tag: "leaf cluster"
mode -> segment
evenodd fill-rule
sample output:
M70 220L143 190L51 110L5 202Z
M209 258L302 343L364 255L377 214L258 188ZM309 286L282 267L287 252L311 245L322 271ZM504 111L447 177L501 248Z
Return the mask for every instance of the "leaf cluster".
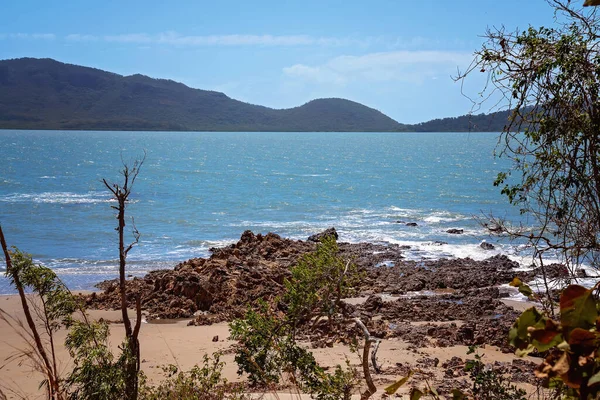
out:
M170 365L162 368L166 378L157 386L150 386L143 382L141 384L139 396L141 400L242 400L249 398L238 390L228 387L228 382L222 375L222 371L224 364L220 359L220 354L216 353L211 357L205 354L201 366L197 365L187 372L181 371L176 365Z
M350 296L354 293L354 289L363 277L356 265L349 260L344 259L338 255L339 249L334 236L325 236L315 251L304 255L291 270L291 278L285 281L286 292L283 296L283 302L287 308L286 317L294 327L301 325L315 318L326 317L331 321L338 313L343 312L343 306L342 299Z
M289 377L298 388L312 395L319 400L331 400L343 398L349 398L355 386L355 372L351 369L338 366L333 373L327 373L316 361L312 353L299 345L295 339L296 327L326 315L331 321L342 309L341 299L352 293L352 288L360 278L356 266L338 256L338 247L334 237L325 237L315 251L304 256L291 270L291 278L285 281L286 292L281 298L279 307L285 309L285 313L276 310L275 306L259 301L256 307L250 307L244 317L233 321L230 325L231 339L239 341L234 361L238 364L238 373L248 373L251 385L269 385L279 383L284 375Z
M546 0L555 11L556 19L552 27L531 27L522 31L508 32L503 28L487 30L485 42L469 68L456 78L460 80L471 74L479 72L486 74L488 81L478 100L473 100L478 107L489 98L497 102L497 106L512 111L501 136L498 155L512 160L512 168L499 173L494 183L513 205L533 218L535 227L525 233L512 229L511 233L529 240L537 257L548 252L560 254L572 270L583 262L596 265L600 249L600 137L600 52L599 17L596 10L583 11L569 0Z
M6 276L10 279L11 285L15 286L17 281L24 288L35 293L41 302L40 309L36 309L39 315L44 317L43 320L48 323L47 328L53 332L60 328L61 325L68 327L72 324L72 314L81 307L79 302L59 279L55 273L51 269L33 261L32 256L13 247L10 253L12 263L12 267L6 271Z
M509 333L509 342L517 348L517 354L522 355L528 354L535 350L548 355L535 371L536 376L545 380L547 386L554 386L557 380L567 387L567 393L573 397L582 399L595 398L600 394L600 317L598 311L598 302L593 293L594 289L590 289L577 285L570 285L560 295L560 320L557 321L538 311L533 307L523 312L514 324Z

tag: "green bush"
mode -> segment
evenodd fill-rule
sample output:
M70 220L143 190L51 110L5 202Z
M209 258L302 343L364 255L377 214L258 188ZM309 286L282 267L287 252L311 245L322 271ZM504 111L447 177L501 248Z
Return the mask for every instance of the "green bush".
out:
M359 276L356 266L338 256L338 246L333 237L326 237L314 252L306 255L291 269L292 277L285 282L286 291L281 300L282 305L286 308L285 314L278 314L273 307L261 300L255 308L250 307L244 317L233 321L230 325L231 339L239 341L235 357L239 374L247 373L250 384L266 386L280 383L281 377L287 374L298 388L319 400L349 399L356 385L355 373L351 368L344 369L338 365L333 374L327 373L316 361L312 353L296 343L295 337L296 327L326 315L330 322L342 311L341 299L352 293L352 288Z
M229 387L226 379L222 377L222 371L224 364L220 359L220 355L217 353L211 357L204 355L202 366L196 366L187 372L180 371L177 366L172 365L162 368L167 378L155 387L151 387L142 382L139 395L141 400L240 400L249 399L249 397L241 393L239 389Z

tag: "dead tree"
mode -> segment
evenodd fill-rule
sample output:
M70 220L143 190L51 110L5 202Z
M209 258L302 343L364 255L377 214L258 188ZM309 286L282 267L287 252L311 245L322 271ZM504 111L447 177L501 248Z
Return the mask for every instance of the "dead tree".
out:
M123 176L123 184L111 183L103 179L104 184L112 194L118 205L110 206L117 211L118 226L114 229L118 232L119 242L119 282L122 317L126 336L124 352L125 356L124 368L125 378L125 400L136 400L138 396L138 378L140 367L140 348L138 336L141 324L141 303L139 293L136 298L136 321L133 327L128 314L128 309L125 268L127 255L134 245L139 242L140 235L132 218L133 234L134 240L126 246L124 237L125 225L125 210L128 203L132 187L139 173L147 153L144 153L144 158L135 161L131 167L124 162L121 172Z

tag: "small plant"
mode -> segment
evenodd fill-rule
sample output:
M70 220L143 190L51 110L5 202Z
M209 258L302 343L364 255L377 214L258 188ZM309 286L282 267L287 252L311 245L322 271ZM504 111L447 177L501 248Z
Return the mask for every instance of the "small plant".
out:
M265 301L259 301L257 310L249 308L243 319L235 319L230 325L231 338L240 342L235 356L239 374L248 373L250 385L267 385L273 383L278 383L285 363L285 352L281 351L285 344L283 343L289 332L289 328L281 319L276 317L273 311Z
M124 361L128 356L123 345L120 357L115 361L115 357L108 344L109 328L105 321L90 321L86 319L82 321L74 320L65 340L65 345L73 361L74 365L65 382L68 388L70 399L110 399L123 397L125 392L125 381L126 377L123 371Z
M352 368L338 365L333 373L327 373L316 361L312 353L296 343L296 331L298 327L311 323L316 324L321 317L327 317L331 328L336 318L347 322L354 321L365 333L365 345L363 351L363 368L368 388L360 397L366 400L377 390L372 381L369 370L369 353L371 344L376 341L369 334L362 322L349 319L345 314L342 299L352 294L353 288L361 277L356 266L338 255L339 249L334 237L325 237L314 252L306 255L291 269L292 277L285 282L286 291L278 303L279 308L286 309L285 313L276 312L274 307L261 300L255 309L249 308L244 318L233 321L230 325L231 338L239 342L235 359L239 367L238 373L248 373L252 385L267 385L278 384L283 376L287 376L299 389L319 400L349 399L357 388L356 371Z
M197 365L187 372L180 371L177 366L171 365L162 368L167 378L155 387L150 387L145 384L141 384L139 396L141 400L242 400L250 398L241 393L239 389L229 387L226 379L222 377L222 371L224 364L220 359L220 355L216 353L211 357L204 355L202 366Z
M475 359L467 361L464 369L470 373L470 377L473 383L472 390L472 394L476 399L485 400L525 400L527 394L524 390L520 389L513 385L498 372L491 367L482 362L483 356L477 353L475 347L471 346L467 354L474 354ZM459 393L455 391L455 396Z
M283 302L287 307L287 317L294 329L299 326L313 320L314 325L323 317L327 317L331 328L335 316L344 310L342 299L348 297L354 293L353 289L362 278L362 274L358 270L357 266L349 260L345 260L338 255L339 249L334 236L325 236L314 252L304 255L291 270L291 278L285 281L286 291L283 297Z

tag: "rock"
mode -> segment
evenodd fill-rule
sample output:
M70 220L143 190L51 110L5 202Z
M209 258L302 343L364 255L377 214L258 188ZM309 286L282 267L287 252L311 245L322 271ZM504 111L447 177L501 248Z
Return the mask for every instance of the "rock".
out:
M377 295L372 295L367 298L367 299L363 305L362 309L371 314L377 312L382 307L383 303L381 296Z
M212 342L217 342L219 341L219 337L220 336L216 335L212 338Z
M413 222L410 222L406 223L406 226L413 227L417 227L418 225L417 223Z
M479 246L483 249L486 250L491 250L495 249L495 246L493 244L489 243L484 240L484 241L481 242Z
M336 240L338 239L338 235L334 227L331 227L320 233L309 236L307 240L313 242L321 242L321 241L324 237L333 236Z
M462 229L450 228L452 229L448 229L446 232L450 234L463 234L464 232L464 230Z

